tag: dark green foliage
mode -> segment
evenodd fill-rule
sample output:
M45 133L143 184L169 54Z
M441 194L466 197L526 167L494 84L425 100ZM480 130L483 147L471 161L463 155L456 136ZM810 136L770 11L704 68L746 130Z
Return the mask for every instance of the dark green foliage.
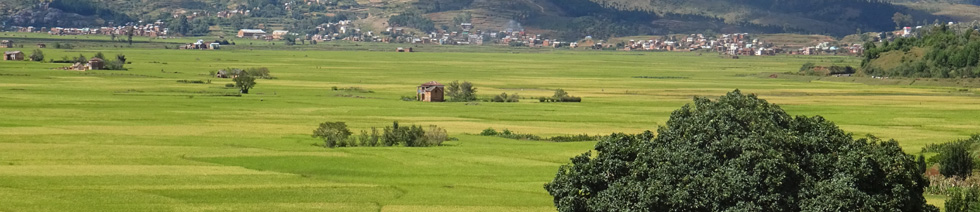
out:
M674 111L665 126L660 127L655 138L651 132L638 135L614 134L595 144L596 155L589 152L573 158L571 164L562 166L553 181L545 185L559 211L732 211L938 211L935 207L926 204L922 194L927 183L913 157L904 153L895 141L882 141L874 137L856 140L822 117L791 116L775 105L736 90L714 101L704 98L695 98L695 103Z
M59 9L66 12L79 14L85 16L92 16L100 18L107 22L113 22L117 24L122 24L133 21L131 17L120 11L115 10L112 6L106 4L99 1L91 0L52 0L48 7ZM44 21L38 24L46 25L50 21ZM57 26L51 25L51 27L66 27L64 26Z
M571 96L566 92L562 89L557 89L552 97L540 97L539 100L541 102L581 102L581 97L577 97Z
M322 138L324 141L324 146L329 148L333 148L338 146L338 144L342 145L346 145L346 142L352 133L347 127L346 123L342 122L324 122L319 125L319 128L315 129L313 133L313 137Z
M492 128L487 128L480 133L480 135L485 136L492 136L512 139L521 140L544 141L565 142L588 141L594 141L601 140L604 136L591 136L586 134L572 135L564 135L556 136L548 138L544 138L540 136L531 134L524 134L518 133L505 129L503 131L499 132Z
M88 60L85 56L80 54L78 57L75 57L74 62L79 63L80 63L84 64L88 62Z
M445 130L434 126L433 130L440 131L431 133L427 137L427 133L422 127L417 125L405 126L400 126L396 120L391 126L385 127L381 136L384 146L393 146L401 144L406 147L419 147L436 146L440 145L446 139L440 140L429 140L428 138L439 138L439 134L445 134Z
M808 63L803 64L800 69L799 71L802 72L809 70L813 70L815 68L815 64L811 62L806 62Z
M418 2L414 3L416 7L428 13L440 12L454 10L458 10L466 8L475 1L473 0L419 0Z
M372 126L370 136L366 146L377 146L381 144L379 142L381 137L377 128L373 127Z
M971 187L967 188L962 188L952 189L951 193L948 199L945 204L945 208L946 212L965 212L980 211L980 190L975 187Z
M808 62L801 66L800 70L800 74L810 76L822 76L844 74L852 74L856 73L856 69L850 66L842 66L834 65L827 67L816 66L812 62Z
M396 26L409 27L413 28L418 29L424 32L431 32L436 30L435 26L433 22L429 19L419 14L413 13L405 13L407 14L402 14L391 16L388 21L391 26Z
M980 34L974 29L968 29L960 35L944 24L925 30L921 38L900 38L892 42L883 42L879 47L868 42L862 63L862 68L865 74L875 76L921 77L942 78L971 78L980 77L980 38ZM922 48L926 50L924 57L917 59L903 59L899 66L887 70L871 65L871 61L878 59L883 53L895 51L907 52L914 48Z
M495 136L499 134L495 129L491 128L488 128L484 130L480 133L480 135L485 136Z
M43 52L39 49L35 49L31 55L29 57L31 61L42 61L44 60L44 56Z
M242 71L238 76L233 79L234 82L236 87L239 88L242 94L248 94L248 91L252 88L257 84L255 81L255 77L251 76L249 72L245 71Z
M446 87L446 96L450 96L450 101L457 102L463 102L474 101L477 99L476 96L477 87L476 89L471 82L465 81L461 83L458 81L454 81L449 83Z
M939 158L940 170L939 170L941 174L947 177L956 177L962 179L964 179L972 174L972 170L974 166L974 160L970 153L972 143L964 141L957 141L952 143L944 148L937 157Z
M502 94L495 96L489 101L494 102L519 102L520 97L518 96L520 95L516 94L509 95L506 93L502 93Z

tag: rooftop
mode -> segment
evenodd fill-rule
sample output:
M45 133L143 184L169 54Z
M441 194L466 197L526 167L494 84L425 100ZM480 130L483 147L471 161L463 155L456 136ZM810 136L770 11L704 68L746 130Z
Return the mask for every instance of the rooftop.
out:
M439 83L435 81L432 81L425 83L419 86L422 87L439 86L444 86L444 85Z

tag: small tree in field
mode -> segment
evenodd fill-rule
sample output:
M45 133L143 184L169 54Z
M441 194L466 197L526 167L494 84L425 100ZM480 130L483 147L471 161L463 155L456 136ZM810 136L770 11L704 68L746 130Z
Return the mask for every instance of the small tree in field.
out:
M248 72L244 71L240 71L242 72L236 77L232 80L235 82L236 87L240 89L241 93L246 94L248 94L248 91L255 86L256 82L255 83L255 78L251 76Z
M381 137L377 128L376 127L372 127L371 130L370 138L369 139L368 146L378 146Z
M39 49L35 49L30 57L30 60L33 61L42 61L44 60L44 56L43 52Z
M459 102L476 101L476 92L477 90L471 82L465 81L461 83L458 81L453 81L448 84L446 88L446 94L450 97L450 101Z
M352 133L347 127L346 122L325 122L320 124L318 128L313 132L313 137L322 138L324 141L324 146L329 148L333 148L338 146L338 144L346 142Z
M370 136L366 130L361 130L358 139L360 143L360 146L366 146L364 147L370 146Z
M428 129L424 133L424 139L426 143L425 146L441 146L442 143L448 140L448 136L446 130L435 125L430 125Z

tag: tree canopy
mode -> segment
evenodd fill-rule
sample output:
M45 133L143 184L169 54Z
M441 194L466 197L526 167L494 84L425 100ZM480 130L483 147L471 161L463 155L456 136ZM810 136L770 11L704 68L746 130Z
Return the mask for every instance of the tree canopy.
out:
M249 72L245 71L241 71L239 75L232 80L235 82L235 86L240 89L241 93L246 94L248 94L248 91L256 85L255 78Z
M561 167L553 181L545 185L559 211L878 211L939 211L933 206L927 205L922 194L927 183L913 157L904 153L894 140L882 141L874 137L856 139L822 117L791 116L776 105L736 90L714 101L704 98L694 98L694 105L686 105L672 113L669 121L658 129L655 137L651 131L636 135L614 134L596 144L595 150L572 158L572 163Z

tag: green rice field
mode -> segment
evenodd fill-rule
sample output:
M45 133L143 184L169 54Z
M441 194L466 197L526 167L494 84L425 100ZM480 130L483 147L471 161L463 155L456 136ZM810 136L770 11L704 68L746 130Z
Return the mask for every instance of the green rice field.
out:
M850 57L743 57L737 60L720 58L716 54L632 52L552 51L436 52L397 53L390 51L329 51L319 48L277 48L255 49L239 46L213 51L163 49L154 40L128 48L88 41L78 41L76 49L42 49L47 60L102 52L109 58L125 53L128 71L75 71L55 70L71 64L0 60L0 211L555 211L552 200L542 187L569 158L591 150L595 142L566 142L523 141L474 135L489 127L545 136L576 134L638 133L664 125L672 111L691 102L696 95L715 98L735 89L757 94L794 115L823 116L858 137L868 134L899 141L907 153L917 154L924 145L964 138L980 130L980 81L964 80L943 86L861 78L833 79L787 76L805 62L855 64L860 62ZM404 124L439 125L459 140L437 147L358 147L331 149L315 146L322 142L310 135L320 122L344 121L356 132L397 122ZM417 85L430 81L445 83L455 80L473 82L481 99L505 92L525 97L518 103L437 103L402 101L402 97L415 95ZM249 94L238 96L237 89L225 87L232 80L212 77L210 72L226 68L268 67L275 79L259 79ZM559 88L583 99L582 103L539 103L537 97L551 96ZM29 38L23 37L26 48L13 48L30 55L35 43L67 38ZM371 92L343 91L334 89L357 87ZM941 207L943 196L926 196ZM179 80L211 82L182 84Z

